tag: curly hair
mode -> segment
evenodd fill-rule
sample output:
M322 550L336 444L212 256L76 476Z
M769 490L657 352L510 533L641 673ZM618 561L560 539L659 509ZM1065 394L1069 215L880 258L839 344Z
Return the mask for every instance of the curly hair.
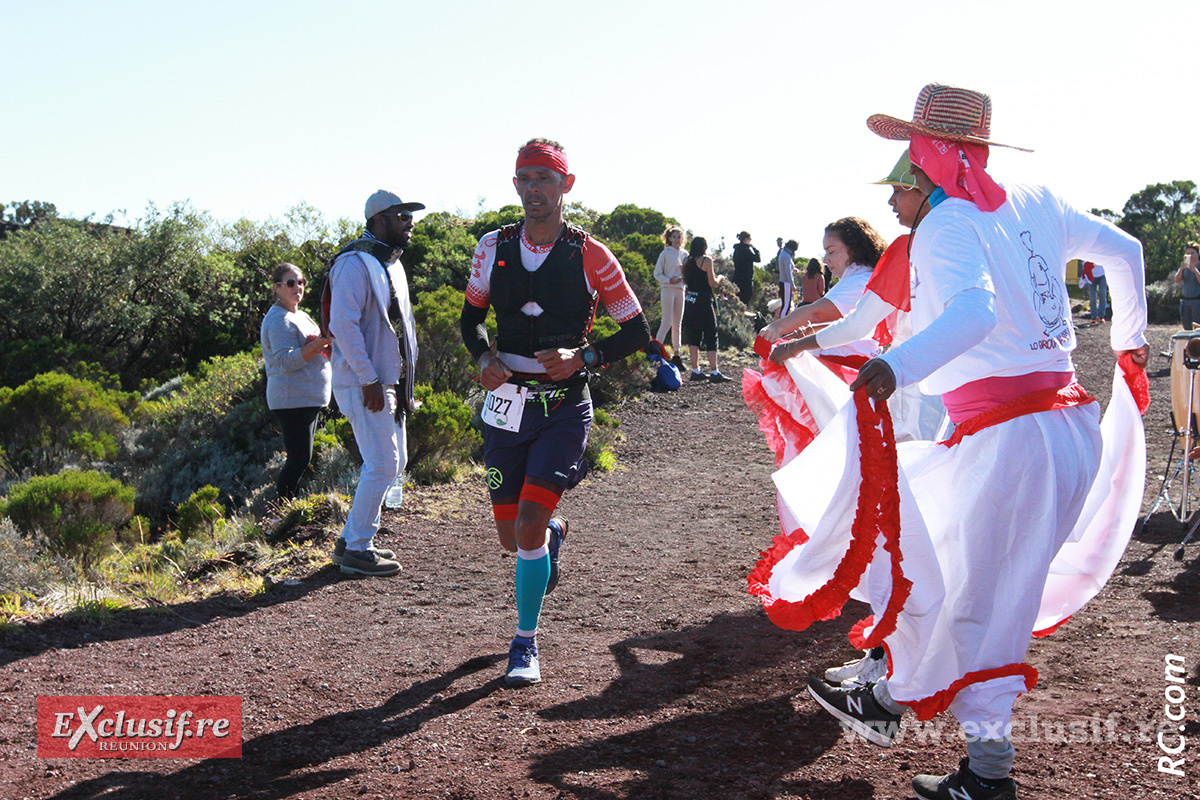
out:
M520 152L530 145L539 144L548 146L565 154L565 147L558 142L544 137L536 137L530 139L523 145L519 149Z
M667 226L661 236L662 240L666 246L670 246L670 235L676 232L681 233L681 245L686 239L686 232L678 225L671 224Z
M887 242L869 223L859 217L846 217L829 224L825 229L825 233L834 235L846 246L852 263L874 268L887 248Z

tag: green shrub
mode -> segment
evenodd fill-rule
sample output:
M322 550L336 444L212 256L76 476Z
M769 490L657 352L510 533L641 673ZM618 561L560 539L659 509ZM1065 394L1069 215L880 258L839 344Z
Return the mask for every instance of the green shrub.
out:
M126 480L137 486L140 513L147 515L155 525L162 525L175 507L186 500L199 487L210 485L220 489L220 500L230 508L240 508L262 482L266 466L279 447L279 433L265 403L265 375L250 353L212 359L196 374L185 378L179 391L162 399L144 402L136 409L134 426L126 443Z
M436 392L449 392L465 396L479 375L478 366L463 343L459 323L464 300L463 292L445 284L434 291L424 292L413 307L420 353L417 365L417 382L430 385ZM494 334L494 311L489 310L489 330Z
M220 491L217 487L206 485L195 492L177 508L177 522L180 538L185 543L193 536L202 532L211 535L217 520L223 518L226 508L217 501Z
M622 439L619 429L619 422L615 417L601 409L595 409L593 422L584 455L590 469L600 471L610 471L616 468L617 461L613 446Z
M95 471L69 470L52 476L37 476L25 482L14 485L9 491L7 514L19 528L28 533L44 535L53 552L78 559L83 566L89 564L114 538L116 529L126 523L132 516L135 496L134 490L117 480Z
M472 427L472 409L457 396L447 392L435 392L429 385L417 384L415 395L422 403L421 408L407 418L407 432L409 455L406 471L415 480L424 483L452 480L457 476L458 469L467 462L473 449L480 442L480 436Z
M1148 318L1151 323L1178 323L1180 318L1179 302L1182 296L1181 287L1169 278L1146 285L1146 290L1148 309Z
M92 381L52 372L39 375L15 389L0 391L0 443L4 456L3 465L15 475L27 470L40 475L55 472L72 463L86 464L114 458L118 453L117 434L130 424L125 412L137 401L135 395L109 390Z

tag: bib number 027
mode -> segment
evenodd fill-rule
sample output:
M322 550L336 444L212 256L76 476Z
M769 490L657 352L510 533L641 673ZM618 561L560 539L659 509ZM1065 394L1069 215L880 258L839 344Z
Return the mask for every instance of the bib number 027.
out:
M518 387L511 384L505 384L495 390L489 391L486 396L481 416L485 423L498 429L507 430L519 430L524 409L527 391L524 387Z

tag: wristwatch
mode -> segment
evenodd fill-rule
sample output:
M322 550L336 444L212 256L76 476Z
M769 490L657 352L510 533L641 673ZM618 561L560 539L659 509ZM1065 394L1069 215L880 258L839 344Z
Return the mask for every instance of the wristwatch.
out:
M595 366L598 360L598 354L595 348L591 346L587 346L581 349L581 356L585 367L590 367Z

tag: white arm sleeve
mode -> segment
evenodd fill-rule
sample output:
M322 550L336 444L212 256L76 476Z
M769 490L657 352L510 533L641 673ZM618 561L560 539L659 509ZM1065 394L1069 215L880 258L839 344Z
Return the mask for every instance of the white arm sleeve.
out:
M1112 349L1120 351L1133 349L1146 344L1147 306L1145 287L1145 275L1142 246L1140 241L1111 224L1095 218L1102 225L1096 227L1094 242L1078 257L1103 265L1112 296L1113 318L1110 334Z
M898 387L910 385L926 378L936 370L984 340L996 324L995 297L991 292L980 288L970 288L954 295L946 305L942 313L928 326L908 340L880 357L891 367L896 377Z
M896 310L872 291L867 291L849 313L837 321L819 331L816 335L816 342L822 348L842 346L871 337L879 323Z

